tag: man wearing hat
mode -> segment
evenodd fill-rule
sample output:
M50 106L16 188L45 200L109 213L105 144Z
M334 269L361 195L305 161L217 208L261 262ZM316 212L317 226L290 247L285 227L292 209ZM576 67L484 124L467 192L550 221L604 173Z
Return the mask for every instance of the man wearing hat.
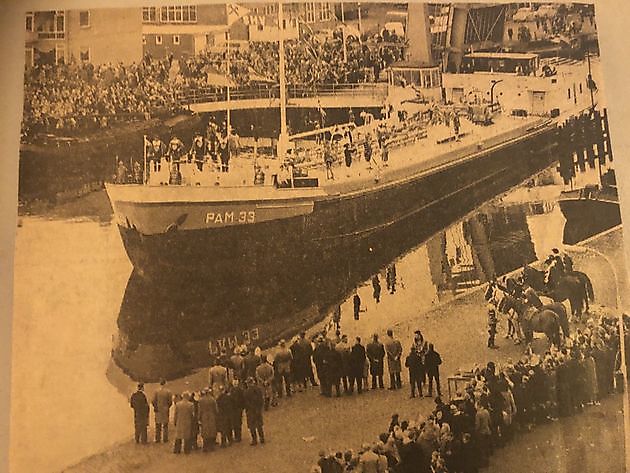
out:
M385 351L383 344L379 342L378 334L374 334L371 341L366 348L366 354L370 363L370 373L372 377L372 390L377 389L377 382L378 384L378 388L383 389L383 374Z
M131 407L134 411L135 442L138 443L142 442L143 444L147 444L147 430L149 414L149 405L145 394L144 393L144 383L138 383L136 392L131 395L130 402Z
M278 395L281 398L283 394L283 384L286 391L287 398L291 396L291 382L290 378L291 374L291 364L293 360L293 356L290 350L286 347L286 343L283 338L279 343L277 351L274 360L274 367L276 376Z
M262 391L253 378L248 378L247 382L247 386L244 393L245 409L247 420L247 425L252 438L251 445L253 446L257 445L259 439L261 444L265 444L265 440L263 428L263 408L264 404L263 393Z
M160 388L154 392L152 403L154 409L155 421L155 442L158 443L162 440L162 432L163 434L163 442L168 443L168 429L170 408L172 404L172 393L166 386L166 380L162 379L160 382Z
M217 357L214 361L213 366L209 370L209 386L212 390L216 397L218 389L227 387L228 373L226 368L220 364L220 361Z
M202 451L207 452L213 450L216 444L217 426L217 415L218 413L216 401L210 393L208 388L202 390L200 399L198 403L198 411L200 426L200 431L203 441L203 446Z
M495 344L496 329L497 323L497 319L496 312L493 306L488 307L488 332L489 336L487 346L494 349L499 348Z
M394 338L392 329L387 329L387 339L384 347L387 355L388 363L388 368L390 375L390 390L400 389L402 385L401 378L401 358L403 351L400 341Z
M181 453L183 442L183 449L185 454L190 453L192 447L193 425L194 408L191 399L191 394L188 392L184 392L181 399L175 405L174 419L175 429L175 434L174 453L177 454Z
M206 151L206 146L205 141L201 133L195 133L192 145L189 154L194 161L199 171L203 171L203 165L205 157Z
M260 387L262 387L264 396L264 407L266 411L270 404L275 406L275 403L273 384L275 376L273 366L268 361L266 355L261 355L261 364L255 369L255 376Z

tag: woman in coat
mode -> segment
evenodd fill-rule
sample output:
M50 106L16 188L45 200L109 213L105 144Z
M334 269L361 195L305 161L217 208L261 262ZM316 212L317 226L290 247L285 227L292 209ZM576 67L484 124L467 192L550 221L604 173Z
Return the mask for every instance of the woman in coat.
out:
M216 443L217 427L217 405L215 399L210 394L209 390L205 389L201 392L201 397L198 403L198 410L200 427L200 431L203 441L203 452L207 452L213 450Z

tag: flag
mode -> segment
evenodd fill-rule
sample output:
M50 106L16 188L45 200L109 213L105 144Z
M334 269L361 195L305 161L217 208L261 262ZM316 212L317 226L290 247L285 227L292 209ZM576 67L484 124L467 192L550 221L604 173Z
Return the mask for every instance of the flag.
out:
M226 5L227 21L227 25L230 26L241 18L247 15L250 11L250 10L238 4L231 3Z

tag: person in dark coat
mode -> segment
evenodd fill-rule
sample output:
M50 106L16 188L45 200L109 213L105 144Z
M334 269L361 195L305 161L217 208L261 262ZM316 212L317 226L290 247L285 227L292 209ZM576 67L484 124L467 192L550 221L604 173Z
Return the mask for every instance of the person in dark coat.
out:
M256 371L257 367L261 364L261 357L255 353L255 350L250 347L247 351L244 360L244 372L245 378L256 377Z
M343 335L340 342L333 347L340 355L341 362L339 375L342 383L345 394L350 394L349 383L351 378L350 369L350 358L351 348L348 342L347 335Z
M193 417L191 431L191 448L196 451L199 447L198 441L199 431L199 398L194 392L190 394L190 399L193 406Z
M221 447L224 448L230 446L232 442L232 432L230 418L230 413L232 410L232 399L223 388L220 387L217 399L217 406L218 410L217 419L217 429L221 434Z
M417 352L413 346L412 346L405 362L405 367L408 368L411 391L410 398L416 398L416 386L417 388L419 397L423 397L422 383L424 367L420 353Z
M429 397L433 397L433 380L436 383L437 395L441 397L441 392L439 376L439 366L442 362L441 358L438 352L434 351L434 346L431 342L428 347L428 350L425 356L425 367L428 378L429 388Z
M215 399L211 395L208 389L203 389L198 405L198 411L201 435L203 440L202 452L207 452L214 449L216 442L216 433L217 407Z
M306 389L306 370L305 355L303 350L303 346L299 343L299 338L296 338L290 346L290 350L292 354L291 368L292 378L297 385L299 389Z
M264 400L262 391L253 378L249 378L244 393L244 401L248 427L252 438L251 445L256 445L259 439L261 444L265 444L265 438L263 428L263 412Z
M134 411L134 432L135 442L146 444L147 442L147 430L149 415L149 404L145 394L144 393L144 383L138 383L136 392L131 395L130 402L131 407Z
M378 334L374 334L371 342L366 346L366 354L369 360L370 366L370 373L372 377L372 389L376 389L378 384L378 388L383 389L384 387L383 378L385 350L383 344L379 342Z
M230 398L230 409L229 414L230 420L231 436L234 442L240 442L242 434L242 423L243 411L245 407L244 398L244 392L243 388L238 380L233 380L233 384L228 391L228 395Z
M350 363L349 367L350 371L350 384L349 389L352 394L353 390L356 381L358 395L363 393L363 374L366 358L366 352L365 348L361 343L361 337L356 337L355 343L351 349L350 358Z
M304 355L305 369L305 374L308 380L310 380L312 387L318 386L314 376L312 364L313 348L312 344L310 340L306 338L306 333L301 331L299 341L302 351Z
M361 306L361 300L359 295L355 292L354 296L353 297L354 320L359 320L360 316Z
M327 353L329 349L328 345L324 341L323 337L320 336L317 341L315 349L313 353L313 361L315 365L317 373L317 376L320 382L320 386L321 394L324 395L331 390L328 387L328 371L327 367L328 359Z
M332 396L332 388L334 386L337 397L341 397L341 379L344 374L342 352L332 347L332 342L329 342L331 346L327 353L327 357L326 364L328 372L328 378L327 391L326 396Z
M471 433L463 433L460 453L461 457L462 473L478 473L481 461L480 452L474 442Z
M377 305L380 301L381 289L381 285L380 280L378 275L374 275L372 279L373 293L373 298L374 298Z

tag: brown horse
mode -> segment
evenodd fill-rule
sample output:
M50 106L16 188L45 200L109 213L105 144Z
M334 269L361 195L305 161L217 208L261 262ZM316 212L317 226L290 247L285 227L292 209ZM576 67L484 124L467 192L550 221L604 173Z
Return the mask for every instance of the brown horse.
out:
M585 306L588 300L589 292L586 285L581 279L575 276L567 274L556 277L549 288L545 281L545 273L529 266L523 267L523 282L537 291L550 297L556 302L562 302L566 300L570 301L572 315L578 319L580 319Z
M529 345L533 340L533 332L545 333L550 343L560 347L561 342L559 317L555 312L549 309L543 309L539 310L531 306L526 312L521 321L526 341Z

